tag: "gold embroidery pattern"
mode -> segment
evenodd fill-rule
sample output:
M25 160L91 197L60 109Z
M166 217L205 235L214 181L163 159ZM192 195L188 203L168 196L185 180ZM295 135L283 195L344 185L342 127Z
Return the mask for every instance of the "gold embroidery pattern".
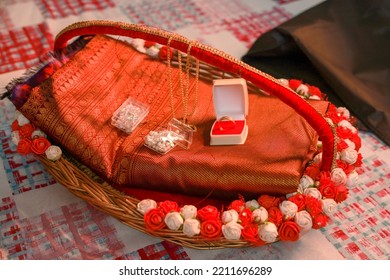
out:
M44 131L85 164L117 185L139 187L203 196L207 195L212 190L217 197L224 198L252 193L284 194L294 192L304 166L314 153L313 146L317 139L317 135L309 125L293 110L276 98L250 94L250 112L247 120L250 127L250 134L245 145L230 147L210 147L208 133L215 118L212 102L211 84L199 81L199 101L197 109L190 122L196 125L198 129L190 150L176 149L170 152L168 156L158 156L148 149L143 147L144 137L153 129L168 122L172 117L167 70L167 65L157 60L153 60L122 43L104 36L95 36L85 48L49 79L33 90L31 96L21 110ZM113 112L130 96L149 105L149 113L143 122L129 136L109 124ZM178 68L172 68L172 75L175 113L179 116L183 114ZM195 101L195 79L191 76L189 92L189 105ZM318 102L314 107L321 112L326 112L327 102Z

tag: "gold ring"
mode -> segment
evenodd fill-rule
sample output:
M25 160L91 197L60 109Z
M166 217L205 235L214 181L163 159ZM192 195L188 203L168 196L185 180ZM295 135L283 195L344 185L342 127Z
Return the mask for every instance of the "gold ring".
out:
M223 116L217 120L218 125L218 129L222 131L225 129L221 126L221 122L224 121L228 121L232 123L233 125L234 126L228 128L231 129L235 128L236 124L235 120L232 117L228 116Z

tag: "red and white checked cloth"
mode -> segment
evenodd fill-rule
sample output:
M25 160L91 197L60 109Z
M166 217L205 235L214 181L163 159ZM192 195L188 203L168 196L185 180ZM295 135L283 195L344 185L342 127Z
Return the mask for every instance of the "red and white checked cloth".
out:
M35 159L21 157L16 152L10 137L10 124L13 119L14 107L4 100L0 106L0 259L295 259L390 259L390 231L389 227L390 207L390 149L370 133L362 133L364 165L359 172L363 173L360 184L351 191L351 197L334 216L334 222L320 231L312 232L296 243L279 243L260 248L238 249L227 249L220 251L195 251L144 235L121 224L111 217L97 211L69 193L61 186L55 182ZM53 48L53 38L63 27L76 21L92 19L106 19L148 24L179 33L240 57L245 53L258 36L323 0L171 0L163 1L141 0L126 1L116 0L1 0L0 5L0 85L4 86L13 77L20 75L20 71L35 65L39 62L39 58Z

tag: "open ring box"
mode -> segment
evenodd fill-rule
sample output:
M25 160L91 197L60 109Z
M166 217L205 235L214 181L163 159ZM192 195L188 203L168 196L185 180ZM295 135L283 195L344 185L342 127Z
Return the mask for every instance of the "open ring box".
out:
M210 132L210 145L231 145L244 144L248 134L248 127L246 121L246 117L248 114L248 94L246 80L240 78L235 79L221 79L213 81L213 100L216 117L216 121L214 122Z

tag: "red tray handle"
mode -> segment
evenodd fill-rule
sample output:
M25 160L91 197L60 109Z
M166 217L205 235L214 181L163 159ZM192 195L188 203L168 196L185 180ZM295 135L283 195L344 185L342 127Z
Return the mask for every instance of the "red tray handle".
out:
M308 122L317 132L322 142L323 150L321 171L331 171L335 164L336 153L335 142L335 134L333 129L319 112L316 111L307 101L303 99L292 90L282 84L275 78L250 66L228 54L195 41L192 41L180 35L149 26L101 20L95 20L91 21L78 22L68 26L59 33L55 39L54 50L57 51L65 47L70 39L74 37L83 35L106 34L123 36L142 39L155 42L167 46L169 38L171 47L186 53L188 49L189 44L191 44L190 54L194 57L224 71L236 74L250 82L270 94L277 97L283 102L292 108Z

